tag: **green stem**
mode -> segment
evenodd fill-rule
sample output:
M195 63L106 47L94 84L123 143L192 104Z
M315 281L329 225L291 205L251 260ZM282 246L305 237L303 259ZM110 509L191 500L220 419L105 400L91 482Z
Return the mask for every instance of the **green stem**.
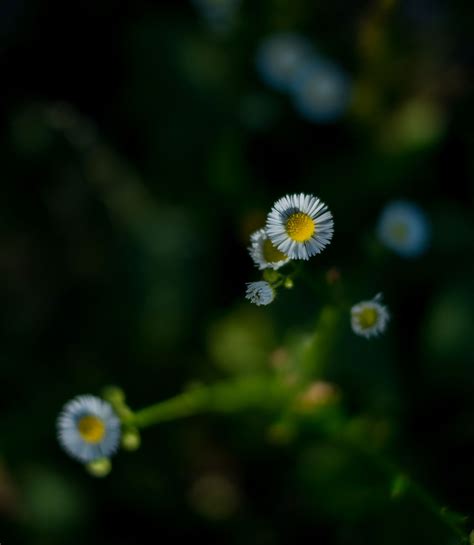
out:
M208 412L223 413L232 413L244 410L255 409L262 409L270 411L280 410L288 404L294 396L293 389L280 381L266 376L239 379L231 382L223 382L210 386L200 386L188 391L173 398L159 403L134 413L131 423L138 428L144 428L159 423Z
M450 528L453 533L459 537L462 543L469 543L469 538L459 523L454 521L454 517L458 518L457 513L453 513L444 507L440 507L439 505L429 493L417 483L413 481L409 481L409 489L411 489L413 493L425 507L438 517L440 521Z
M210 386L200 386L174 397L133 413L127 423L141 429L160 423L204 413L232 414L240 411L255 410L280 413L292 407L296 392L294 388L278 380L268 376L257 376L237 379L229 382L223 382ZM460 539L460 543L469 543L469 539L462 526L462 520L460 516L440 506L430 494L419 484L408 477L391 461L382 454L353 439L341 436L341 427L332 428L328 427L326 431L327 440L368 459L394 482L401 476L405 484L403 488L412 495L445 526Z
M335 442L346 448L351 449L357 453L369 459L387 475L392 482L402 475L405 482L404 488L410 493L447 528L460 539L460 543L469 543L469 538L461 525L461 516L441 506L425 488L411 478L394 463L379 452L371 450L366 446L352 440L343 439ZM454 521L455 517L460 522Z

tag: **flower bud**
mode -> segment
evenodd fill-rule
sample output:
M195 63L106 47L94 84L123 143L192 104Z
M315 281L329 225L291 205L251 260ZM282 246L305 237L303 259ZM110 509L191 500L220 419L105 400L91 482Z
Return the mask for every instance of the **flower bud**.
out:
M141 438L139 432L136 428L130 428L124 430L122 435L121 442L123 449L129 451L135 451L140 447L141 443Z
M109 386L104 389L102 397L107 401L113 405L122 405L125 401L125 394L121 388L114 386Z
M112 468L111 464L110 459L106 458L103 458L92 461L85 466L88 473L95 477L101 478L107 476L110 472Z
M286 289L292 289L294 286L294 282L292 278L291 277L287 277L284 282L284 284L283 284Z

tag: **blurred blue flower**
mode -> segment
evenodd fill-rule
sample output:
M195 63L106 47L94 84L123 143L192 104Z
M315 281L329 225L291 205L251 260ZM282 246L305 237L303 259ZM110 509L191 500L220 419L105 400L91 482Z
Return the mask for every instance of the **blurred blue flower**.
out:
M204 19L205 19L214 30L219 31L225 31L229 29L240 6L242 0L191 0Z
M121 435L121 424L111 405L101 399L91 395L81 395L66 403L57 421L59 441L64 450L74 458L85 463L109 457L117 450Z
M425 252L429 243L430 231L430 226L427 218L424 212L414 203L400 200L389 203L382 212L379 221L377 229L378 236L383 244L401 256L409 258L418 256Z
M295 108L307 120L318 123L325 123L335 121L344 114L350 102L352 95L352 83L349 77L336 65L328 61L317 58L303 66L293 78L292 90Z
M270 86L280 91L289 91L295 75L308 60L312 58L313 52L312 47L307 39L297 34L289 33L278 33L270 36L263 40L258 49L256 56L256 64L258 72L264 81Z

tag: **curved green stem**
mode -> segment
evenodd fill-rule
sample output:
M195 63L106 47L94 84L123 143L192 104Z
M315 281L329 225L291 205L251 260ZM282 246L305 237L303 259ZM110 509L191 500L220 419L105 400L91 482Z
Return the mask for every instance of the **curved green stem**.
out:
M144 428L159 423L186 417L207 412L224 413L232 413L244 410L255 409L274 411L279 410L287 405L294 396L293 389L280 381L266 376L239 379L231 382L223 382L210 386L199 386L171 399L163 401L152 406L135 412L132 418L131 423L138 428Z
M288 410L292 412L296 393L296 389L276 379L266 376L256 376L218 383L211 386L198 386L184 393L131 414L126 423L142 429L160 423L204 413L222 413L226 414L249 410L255 410L281 413ZM381 453L368 447L365 443L346 437L339 426L334 427L328 426L325 430L324 434L328 440L372 461L394 483L399 482L398 490L392 490L394 496L404 491L413 495L424 506L463 543L469 543L469 538L463 528L463 517L440 506L427 490L409 477Z
M357 453L369 459L395 483L401 478L403 483L402 489L413 496L445 526L455 535L460 539L460 543L469 543L469 538L462 525L465 522L466 518L441 506L425 488L411 478L404 472L392 461L379 452L371 450L364 444L350 440L344 439L335 441L342 446L351 449ZM392 495L397 496L397 491L392 491Z
M409 488L413 493L425 507L438 517L440 521L446 525L453 533L459 537L462 543L469 543L469 538L468 536L461 526L461 522L456 522L454 518L464 521L467 519L449 510L445 507L441 507L428 492L417 483L413 481L409 481Z

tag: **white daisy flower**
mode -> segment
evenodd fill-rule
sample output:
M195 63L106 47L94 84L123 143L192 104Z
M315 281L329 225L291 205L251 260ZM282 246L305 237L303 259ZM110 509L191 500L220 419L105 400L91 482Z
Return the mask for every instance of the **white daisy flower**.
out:
M118 449L121 433L121 423L110 404L97 397L90 395L84 395L74 398L65 405L57 421L59 443L67 453L81 462L86 463L109 457Z
M290 261L290 260L286 255L276 248L268 237L264 229L260 229L251 235L251 245L248 250L252 259L257 267L261 270L270 268L271 269L277 270Z
M377 229L378 236L382 243L402 257L416 257L422 254L427 248L429 240L430 228L429 223L424 212L415 204L407 201L393 201L386 206L381 215Z
M250 300L250 301L258 306L271 304L275 297L275 292L272 286L268 282L264 281L255 282L247 283L246 299Z
M375 298L369 301L363 301L358 303L351 308L351 325L354 332L358 335L368 338L379 335L384 332L388 323L390 316L387 308L380 303L382 295L378 294Z
M273 245L291 259L301 259L306 260L322 251L331 240L333 235L333 223L332 215L328 210L327 206L315 196L302 194L286 195L276 202L268 216L265 230Z

